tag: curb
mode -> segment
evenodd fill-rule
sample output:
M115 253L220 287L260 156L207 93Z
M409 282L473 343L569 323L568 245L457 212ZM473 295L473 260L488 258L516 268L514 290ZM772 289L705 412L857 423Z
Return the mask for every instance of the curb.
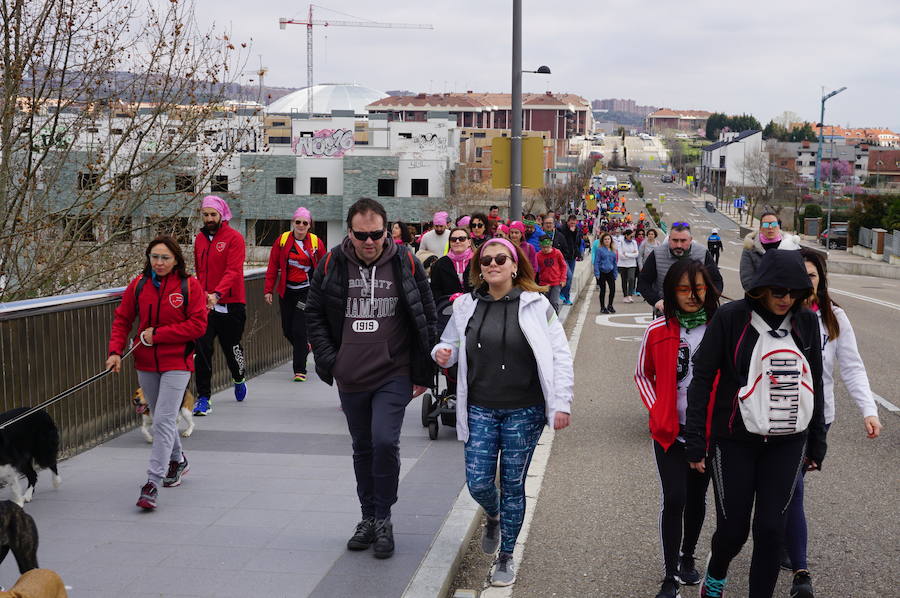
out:
M469 542L480 526L481 508L471 497L465 484L460 491L450 511L401 598L425 598L446 597L463 555ZM526 481L526 505L525 521L516 544L515 557L520 562L529 527L552 446L554 430L546 428L540 437ZM561 307L559 316L564 325L574 307L579 304L583 291L590 288L593 279L591 262L587 259L577 263L572 282L577 299L575 305ZM489 588L480 593L483 598L510 596L514 585L507 588ZM590 295L584 299L590 301Z

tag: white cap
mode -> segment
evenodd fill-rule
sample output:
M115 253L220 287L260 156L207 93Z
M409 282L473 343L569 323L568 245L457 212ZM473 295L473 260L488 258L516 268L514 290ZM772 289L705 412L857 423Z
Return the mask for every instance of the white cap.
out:
M717 228L713 228L711 231L712 234L718 234L718 232L719 232Z

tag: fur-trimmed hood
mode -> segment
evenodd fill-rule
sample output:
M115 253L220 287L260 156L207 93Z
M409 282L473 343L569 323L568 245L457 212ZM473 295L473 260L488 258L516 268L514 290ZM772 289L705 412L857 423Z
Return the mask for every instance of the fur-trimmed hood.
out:
M744 239L743 248L748 250L752 250L761 255L766 253L759 238L759 232L755 231L748 234ZM800 237L783 231L781 244L777 247L780 249L791 250L797 250L801 248Z

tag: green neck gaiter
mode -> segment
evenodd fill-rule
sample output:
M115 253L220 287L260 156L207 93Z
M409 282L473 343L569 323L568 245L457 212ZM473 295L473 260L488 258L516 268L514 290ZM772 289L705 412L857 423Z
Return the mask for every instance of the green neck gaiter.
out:
M681 327L688 330L692 329L707 323L707 316L705 308L702 308L696 312L690 313L679 310L676 310L676 316Z

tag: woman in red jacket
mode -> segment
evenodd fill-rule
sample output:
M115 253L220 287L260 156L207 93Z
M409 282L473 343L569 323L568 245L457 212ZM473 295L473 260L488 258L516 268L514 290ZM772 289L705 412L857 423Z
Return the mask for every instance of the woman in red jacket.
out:
M293 360L294 382L306 381L307 373L308 342L306 331L305 309L312 273L325 253L324 245L316 235L310 232L312 225L311 213L305 208L300 206L294 213L292 230L282 234L272 247L265 279L264 296L267 303L273 304L273 289L278 293L280 300L280 309L283 334L293 347Z
M657 598L677 598L681 584L694 585L700 583L700 575L695 566L694 553L705 515L705 498L710 476L691 469L686 459L683 431L687 402L687 390L692 378L692 357L704 335L707 323L718 307L718 293L707 270L702 263L691 260L679 260L669 269L663 284L665 314L650 324L644 335L634 378L641 397L649 412L649 425L662 494L659 524L665 570L665 576Z
M182 451L176 423L178 414L191 373L194 369L194 341L203 335L207 322L206 295L197 279L187 274L184 257L178 243L171 236L159 236L147 246L145 270L128 285L114 315L106 367L118 373L121 369L122 356L134 320L138 319L139 345L133 352L139 383L153 415L153 438L147 483L142 487L137 506L147 510L156 508L159 485L170 487L180 485L182 476L188 471L188 462Z

